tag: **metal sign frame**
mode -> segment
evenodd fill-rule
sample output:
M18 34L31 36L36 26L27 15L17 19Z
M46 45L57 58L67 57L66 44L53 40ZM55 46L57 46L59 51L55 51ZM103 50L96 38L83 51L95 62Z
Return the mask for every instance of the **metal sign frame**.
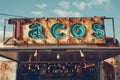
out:
M14 43L14 37L11 37L9 39L5 40L6 34L6 27L7 29L6 24L7 19L4 20L4 25L3 38L3 44L6 44L4 45L8 44L8 43L12 38L12 43ZM113 33L113 37L114 41L113 44L116 43L115 31L114 22L114 18L112 17L103 17L104 21L107 20L105 19L112 20L112 25ZM13 31L16 31L15 30L15 26L13 24ZM12 35L14 36L14 34ZM10 45L12 45L11 43ZM106 22L104 22L104 23L105 23ZM14 33L15 33L16 32L14 32ZM105 31L105 33L106 33L106 32ZM107 35L106 34L106 36L107 36ZM24 45L25 45L25 44L24 43ZM45 45L46 45L46 44L45 43Z

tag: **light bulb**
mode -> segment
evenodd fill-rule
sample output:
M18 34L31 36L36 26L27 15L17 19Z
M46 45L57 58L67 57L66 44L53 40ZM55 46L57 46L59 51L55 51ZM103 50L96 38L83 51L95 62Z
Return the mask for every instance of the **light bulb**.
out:
M37 57L38 53L37 54L37 50L35 50L34 56Z
M60 59L60 56L58 52L57 57L57 59Z
M84 55L82 51L80 49L80 56L83 57L84 57Z

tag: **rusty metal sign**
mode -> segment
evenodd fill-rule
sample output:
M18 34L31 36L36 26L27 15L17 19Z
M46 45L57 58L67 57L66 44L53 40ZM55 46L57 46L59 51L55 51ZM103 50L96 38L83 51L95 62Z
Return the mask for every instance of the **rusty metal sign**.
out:
M16 78L17 66L16 67L17 63L16 62L10 61L0 61L0 80L16 80ZM14 77L11 77L12 76Z
M53 44L86 44L98 44L105 43L105 38L104 21L104 17L80 17L74 18L74 17L72 18L36 18L14 19L10 19L9 22L10 24L14 24L15 25L14 34L14 40L16 44L31 44L29 45L38 44L48 44L46 45Z

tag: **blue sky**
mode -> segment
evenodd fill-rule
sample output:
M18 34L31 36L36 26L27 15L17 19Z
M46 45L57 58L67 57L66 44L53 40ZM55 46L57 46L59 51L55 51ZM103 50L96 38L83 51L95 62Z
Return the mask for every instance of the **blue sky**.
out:
M115 23L116 38L120 41L120 37L119 33L120 27L120 4L119 6L120 0L1 0L0 3L0 13L12 14L15 15L28 17L33 18L50 17L88 17L99 16L114 17ZM15 18L12 16L6 16L0 15L0 39L2 39L3 25L4 27L3 23L4 19ZM106 28L107 36L112 36L112 31L111 24L109 22L111 21L106 21ZM12 27L9 25L7 25L8 29L7 30L7 36L9 36L13 33L11 33Z

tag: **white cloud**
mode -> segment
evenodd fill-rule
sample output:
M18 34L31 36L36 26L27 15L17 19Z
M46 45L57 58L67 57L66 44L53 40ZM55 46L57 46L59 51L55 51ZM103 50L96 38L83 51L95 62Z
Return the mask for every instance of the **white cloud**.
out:
M80 17L82 15L80 13L76 11L73 11L69 10L71 11L59 9L54 9L53 12L59 16L62 17Z
M59 7L62 7L60 8L56 8L53 10L53 14L54 12L57 16L62 17L79 17L83 16L79 13L81 12L71 10L70 8L71 6L71 2L69 1L64 1L62 0L62 1L58 3Z
M64 7L62 8L68 9L70 6L70 2L68 1L61 1L59 4L59 6Z
M96 0L96 4L97 3L101 5L104 4L108 4L106 5L110 4L110 0Z
M0 22L1 23L3 23L5 21L1 19Z
M34 16L39 16L43 17L46 13L42 10L37 11L35 10L31 12ZM47 4L43 3L44 4L36 4L36 7L40 9L44 9L48 7Z
M78 8L80 8L80 10L84 10L84 8L85 8L87 4L84 2L73 2L73 5Z
M105 6L110 4L110 0L91 0L88 4L87 6L90 7L94 5L101 5Z
M89 0L89 2L81 2L77 1L73 2L73 4L75 7L81 9L79 10L83 10L87 7L91 7L95 5L96 6L102 6L103 4L104 7L108 7L110 4L110 0Z
M41 9L43 9L47 8L47 4L36 4L36 8L37 7Z
M44 16L44 12L40 11L32 11L32 14L36 16Z

